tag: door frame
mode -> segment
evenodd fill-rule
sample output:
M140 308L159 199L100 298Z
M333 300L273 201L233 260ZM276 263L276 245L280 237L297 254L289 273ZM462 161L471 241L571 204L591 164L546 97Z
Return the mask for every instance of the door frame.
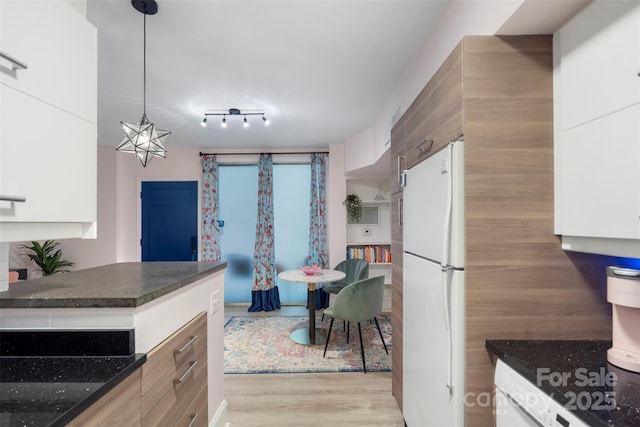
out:
M197 233L198 261L201 261L201 223L201 176L194 177L183 176L179 177L137 177L137 192L136 203L137 207L136 236L137 247L136 252L137 261L141 263L142 253L142 247L141 243L142 235L142 202L141 198L142 186L142 182L158 182L193 181L197 182L197 199L196 203L197 213Z

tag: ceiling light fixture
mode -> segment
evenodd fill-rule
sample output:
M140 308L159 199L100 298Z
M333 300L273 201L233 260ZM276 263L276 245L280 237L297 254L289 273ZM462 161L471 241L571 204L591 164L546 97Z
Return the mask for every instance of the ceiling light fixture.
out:
M204 117L203 122L202 120L201 125L202 127L206 127L207 125L207 117Z
M155 0L131 0L132 6L139 12L143 14L143 114L139 123L133 124L121 122L122 128L126 136L115 150L135 154L141 162L144 168L155 157L166 158L166 150L164 143L171 132L157 129L154 124L149 121L146 115L146 15L152 15L157 13L157 4ZM206 116L203 124L206 126Z
M265 112L250 111L252 112L244 112L239 109L235 108L231 108L224 112L208 112L204 113L204 117L201 123L202 127L206 127L207 116L223 116L221 124L221 127L226 128L227 126L227 121L226 116L228 115L232 117L235 116L243 116L243 127L247 128L250 126L250 122L248 121L247 116L257 115L262 116L262 119L266 127L270 124L270 120L265 117Z

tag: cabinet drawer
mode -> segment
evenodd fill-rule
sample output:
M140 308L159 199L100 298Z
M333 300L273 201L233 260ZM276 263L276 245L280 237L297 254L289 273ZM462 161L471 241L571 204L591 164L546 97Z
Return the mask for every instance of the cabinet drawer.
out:
M207 387L205 385L194 399L190 403L184 412L178 417L173 425L183 427L208 427L208 400Z
M175 425L176 421L203 388L206 392L207 378L207 339L206 314L203 312L150 352L147 357L147 361L142 368L142 417L143 425Z

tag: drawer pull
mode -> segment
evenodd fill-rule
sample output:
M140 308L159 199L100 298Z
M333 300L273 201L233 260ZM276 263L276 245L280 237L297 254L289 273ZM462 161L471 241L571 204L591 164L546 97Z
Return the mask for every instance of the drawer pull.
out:
M26 202L26 197L21 196L5 195L0 195L0 201L17 202Z
M12 63L12 70L23 69L27 69L27 65L19 60L1 51L0 52L0 57L4 58Z
M191 420L188 426L189 427L193 427L195 424L196 420L198 417L199 413L197 412L191 416Z
M176 354L180 354L187 350L188 347L192 346L194 342L198 339L198 336L196 335L194 336L192 336L188 342L181 348L178 350L174 350L175 355Z
M397 156L397 181L400 182L401 182L401 174L403 170L403 169L401 166L401 162L404 162L405 159L404 156Z
M430 145L429 149L433 144L435 140L431 139L426 138L423 140L415 146L415 149L421 150L423 145L427 144L428 142Z
M192 361L188 369L184 372L180 378L176 379L174 379L174 382L178 383L182 383L188 375L192 372L193 368L197 365L197 361Z

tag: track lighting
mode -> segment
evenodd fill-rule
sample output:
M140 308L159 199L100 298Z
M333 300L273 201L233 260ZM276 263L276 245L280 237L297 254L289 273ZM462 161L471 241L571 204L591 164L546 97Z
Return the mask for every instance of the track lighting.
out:
M227 121L226 116L243 116L243 127L247 128L251 125L247 117L247 116L260 115L262 118L264 125L267 126L270 124L270 120L266 117L264 112L253 111L247 112L243 112L239 109L235 108L230 108L229 110L222 112L208 112L204 113L204 117L201 123L202 127L206 127L207 117L210 116L223 116L221 124L221 127L226 128L227 126Z

